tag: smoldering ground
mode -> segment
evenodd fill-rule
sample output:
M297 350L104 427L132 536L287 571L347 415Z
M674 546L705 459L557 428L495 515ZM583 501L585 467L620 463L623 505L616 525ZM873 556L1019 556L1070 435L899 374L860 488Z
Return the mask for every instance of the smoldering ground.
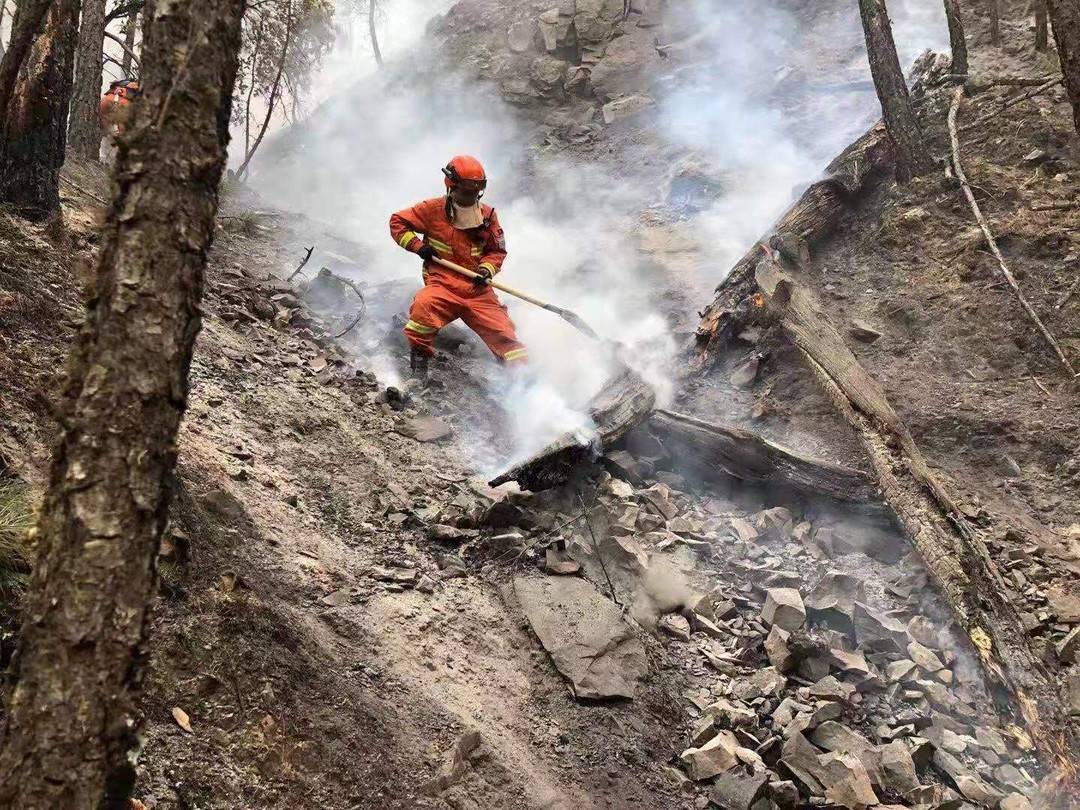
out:
M255 168L253 184L273 202L320 219L367 248L361 280L369 284L408 277L420 284L418 263L388 238L388 213L442 192L439 170L454 153L481 156L491 177L487 201L495 206L508 236L509 257L500 280L580 313L604 338L620 342L665 403L675 386L670 373L681 339L672 335L672 323L686 314L664 311L660 301L668 280L640 254L641 211L652 211L665 221L680 221L695 237L696 293L707 291L789 203L799 185L812 181L831 155L877 113L872 91L845 95L843 104L817 98L812 72L824 66L854 78L868 78L857 15L814 15L808 27L797 2L739 0L722 4L699 2L683 18L690 27L708 32L702 59L656 88L657 106L641 124L660 136L645 146L693 156L725 179L723 192L705 211L672 211L662 182L595 160L586 162L558 150L533 148L536 134L501 97L497 87L433 68L422 48L410 48L410 56L390 60L382 72L357 77L370 63L354 46L332 54L322 86L329 99L310 116L280 135ZM611 374L610 355L552 315L503 296L524 342L530 347L535 385L514 385L493 368L487 383L512 420L518 458L529 456L561 432L588 428L580 408ZM908 58L945 37L939 2L910 0L892 5L901 52ZM370 338L373 367L394 382L403 368L405 345L386 344L384 328ZM387 31L407 24L416 36L420 10L440 11L446 3L387 6Z

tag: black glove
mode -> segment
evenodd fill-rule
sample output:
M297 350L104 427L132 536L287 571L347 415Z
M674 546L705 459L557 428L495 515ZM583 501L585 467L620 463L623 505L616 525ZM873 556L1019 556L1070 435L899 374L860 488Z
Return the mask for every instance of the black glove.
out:
M481 267L476 270L477 276L473 278L473 284L478 287L484 287L490 284L493 276L492 271L486 267Z
M435 255L435 251L432 246L425 244L417 251L417 255L421 257L426 262L431 260Z

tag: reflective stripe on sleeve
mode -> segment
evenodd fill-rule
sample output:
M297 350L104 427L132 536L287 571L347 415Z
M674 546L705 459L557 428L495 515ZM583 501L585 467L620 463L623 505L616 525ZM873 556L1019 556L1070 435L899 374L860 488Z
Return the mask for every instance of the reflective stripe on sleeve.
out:
M438 240L434 239L429 236L428 238L428 242L433 248L442 253L452 254L452 250L451 246Z
M438 329L434 327L428 326L412 320L409 320L405 326L405 330L414 332L423 335L428 335L436 333Z
M488 262L483 262L478 266L481 268L488 269L492 275L498 274L498 269L492 263Z
M518 362L527 360L528 356L528 351L525 347L507 352L503 357L504 362L510 363L511 362Z
M398 241L401 247L407 247L410 242L414 239L419 238L417 233L410 231L406 231Z

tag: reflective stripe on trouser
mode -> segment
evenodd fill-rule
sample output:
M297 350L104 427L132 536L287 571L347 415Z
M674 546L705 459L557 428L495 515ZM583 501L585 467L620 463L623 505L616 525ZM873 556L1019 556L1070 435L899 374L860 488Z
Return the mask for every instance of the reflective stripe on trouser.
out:
M514 325L491 288L473 296L459 295L435 282L427 285L417 293L410 309L410 319L404 330L410 345L429 357L434 351L434 342L437 331L447 324L459 318L480 337L496 357L505 362L521 363L527 360L527 349L517 338Z

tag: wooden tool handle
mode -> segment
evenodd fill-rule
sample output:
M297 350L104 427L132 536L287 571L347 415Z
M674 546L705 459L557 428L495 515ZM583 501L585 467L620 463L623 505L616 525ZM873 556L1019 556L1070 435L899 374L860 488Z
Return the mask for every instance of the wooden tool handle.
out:
M546 302L494 280L489 280L490 285L496 289L545 309L553 309ZM469 278L476 279L482 275L457 264L433 255L432 260L436 263Z

